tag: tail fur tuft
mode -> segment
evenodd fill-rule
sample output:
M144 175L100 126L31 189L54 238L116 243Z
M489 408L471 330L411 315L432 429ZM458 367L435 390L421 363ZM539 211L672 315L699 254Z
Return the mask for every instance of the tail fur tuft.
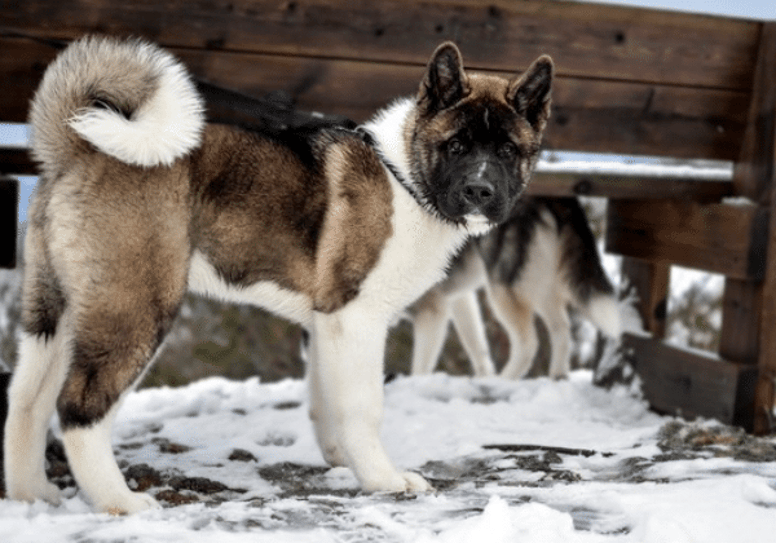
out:
M584 311L593 324L602 332L609 337L618 339L622 331L622 309L614 294L593 294L585 306Z
M155 45L139 40L120 40L100 37L89 37L74 42L57 57L47 70L32 103L30 118L34 156L47 168L66 161L74 155L82 138L102 152L128 164L147 167L169 165L198 146L204 124L204 105L185 67L170 54Z

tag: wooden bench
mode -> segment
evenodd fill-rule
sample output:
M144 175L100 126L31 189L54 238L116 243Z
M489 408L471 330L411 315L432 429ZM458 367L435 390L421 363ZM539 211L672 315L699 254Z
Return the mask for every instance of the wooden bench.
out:
M550 149L735 161L735 176L729 181L539 174L530 191L550 195L586 194L610 197L607 250L625 256L623 270L639 290L643 318L652 337L627 336L625 340L644 385L645 396L658 411L715 417L759 433L771 432L776 370L776 221L772 221L776 149L776 24L590 4L524 1L385 0L363 3L329 0L191 2L184 0L111 2L107 0L29 0L0 12L0 76L4 89L0 120L22 122L26 117L29 100L47 63L56 55L56 49L40 39L69 40L91 32L144 36L172 49L201 79L257 97L284 90L301 109L340 114L361 121L394 97L415 92L429 54L442 40L456 40L469 68L509 73L524 69L539 54L550 53L557 63L554 109L545 144ZM723 273L726 280L720 353L701 354L663 344L669 272L671 263ZM753 204L733 206L720 201L727 196L747 196ZM230 114L214 107L212 117Z

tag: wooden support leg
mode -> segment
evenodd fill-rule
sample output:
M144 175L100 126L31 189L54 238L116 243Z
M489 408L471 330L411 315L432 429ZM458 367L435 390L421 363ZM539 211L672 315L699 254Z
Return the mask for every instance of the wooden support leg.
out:
M753 93L747 128L742 146L741 157L736 166L734 179L737 193L748 196L768 209L770 219L767 229L766 262L764 278L759 295L760 303L759 339L753 344L757 346L758 381L755 388L753 429L756 434L766 434L773 430L773 413L775 396L776 366L776 23L765 23L763 27L753 83ZM753 291L746 296L757 296Z
M762 283L758 281L751 281L726 278L722 310L722 325L720 339L719 353L722 358L740 363L756 365L758 360L760 318L762 299Z
M657 264L630 257L623 257L622 268L623 280L635 289L639 300L638 307L646 331L650 332L655 339L661 339L665 337L665 332L667 308L667 299L669 290L670 266L663 264Z

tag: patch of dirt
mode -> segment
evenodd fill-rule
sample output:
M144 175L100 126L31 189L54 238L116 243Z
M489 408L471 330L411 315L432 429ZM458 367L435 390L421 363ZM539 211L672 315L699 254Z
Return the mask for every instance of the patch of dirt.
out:
M242 449L234 449L228 458L230 461L249 462L258 462L258 460L253 454L246 450Z
M187 452L191 450L191 447L184 445L171 442L165 438L154 438L150 441L157 445L160 452L164 453L173 454L179 454Z
M743 429L720 425L711 426L672 420L660 429L658 446L665 454L668 460L681 458L718 457L730 457L740 461L763 462L776 462L776 442L771 438L756 437L745 433Z

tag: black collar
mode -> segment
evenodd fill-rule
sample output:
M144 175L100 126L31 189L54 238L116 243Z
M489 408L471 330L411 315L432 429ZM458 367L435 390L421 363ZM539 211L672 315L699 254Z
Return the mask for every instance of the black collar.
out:
M359 125L354 131L361 137L363 141L373 149L382 163L386 167L399 183L418 203L422 203L420 196L411 183L403 174L397 165L385 156L376 139L373 133L364 127Z

